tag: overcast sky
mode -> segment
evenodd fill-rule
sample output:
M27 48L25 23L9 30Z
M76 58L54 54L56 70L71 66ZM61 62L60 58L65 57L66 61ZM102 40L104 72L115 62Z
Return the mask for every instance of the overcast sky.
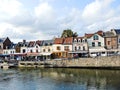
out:
M30 40L34 40L51 39L55 36L56 37L60 36L63 30L68 28L71 29L79 34L79 36L83 36L85 32L86 33L91 33L96 31L101 30L107 31L113 28L120 28L120 0L0 0L0 37L9 37L13 42L22 41L23 39Z

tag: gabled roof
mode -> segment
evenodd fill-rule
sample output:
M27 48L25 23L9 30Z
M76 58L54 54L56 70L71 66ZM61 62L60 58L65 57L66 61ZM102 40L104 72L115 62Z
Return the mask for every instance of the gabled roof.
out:
M88 38L92 37L94 34L99 34L97 35L103 36L103 31L98 31L94 33L92 33L86 34L85 32L85 37Z
M35 43L35 41L30 41L28 45L28 47L34 47Z
M100 30L95 33L101 36L103 36L103 32L104 31Z
M108 31L104 33L104 37L111 37L115 36L113 32L109 31Z
M42 45L43 41L37 40L36 43L37 44L40 46Z
M114 29L116 33L116 34L120 34L120 29Z
M11 46L10 44L8 48L11 49L15 49L15 48L17 44L11 43Z
M2 43L8 38L0 38L0 43Z
M74 39L83 39L85 37L74 37Z
M23 43L24 42L19 42L18 41L17 46L21 47L24 46L28 46L29 44L29 42Z
M85 32L85 37L88 38L92 37L94 34L86 34Z
M64 38L55 38L54 43L55 44L63 44L64 40Z
M42 44L42 46L51 46L53 44L54 40L44 40Z
M63 44L72 44L73 40L73 37L66 37L68 38L64 38L64 40Z

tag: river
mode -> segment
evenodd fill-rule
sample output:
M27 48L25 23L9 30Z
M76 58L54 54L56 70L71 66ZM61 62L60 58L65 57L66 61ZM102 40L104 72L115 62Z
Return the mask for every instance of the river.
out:
M64 68L60 68L52 69L54 68L36 69L29 68L27 69L11 69L3 70L5 69L0 69L0 90L120 90L120 70L105 70L81 69L74 69Z

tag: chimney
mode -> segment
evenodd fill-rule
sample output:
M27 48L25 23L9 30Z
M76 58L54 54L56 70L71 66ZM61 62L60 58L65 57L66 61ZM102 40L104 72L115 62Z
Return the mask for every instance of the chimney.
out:
M23 43L26 43L26 40L23 40Z

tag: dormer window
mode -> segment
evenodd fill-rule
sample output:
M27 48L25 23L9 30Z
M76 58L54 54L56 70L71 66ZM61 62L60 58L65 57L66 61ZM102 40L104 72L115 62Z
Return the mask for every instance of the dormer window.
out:
M45 46L48 46L48 43L45 43Z
M83 42L85 42L84 38L82 41Z
M78 42L81 42L80 38L79 40L78 38Z
M93 38L93 40L98 40L100 38L96 35L94 35Z
M77 39L74 39L74 42L77 42Z
M85 42L87 42L87 39L85 39Z

